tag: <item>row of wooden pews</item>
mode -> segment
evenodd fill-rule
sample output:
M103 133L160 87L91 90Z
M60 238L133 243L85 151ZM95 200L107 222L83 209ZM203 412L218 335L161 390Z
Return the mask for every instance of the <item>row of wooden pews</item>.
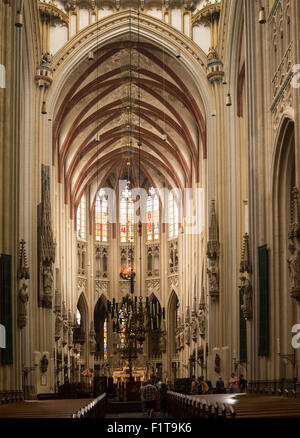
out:
M300 398L296 398L281 396L268 395L246 394L244 395L237 395L235 407L237 418L293 418L291 417L300 418Z
M168 415L175 418L235 418L236 414L234 407L230 402L229 398L217 396L198 396L186 395L170 391L168 393L168 403L167 405Z
M33 400L6 404L0 406L0 418L101 418L105 417L107 398L105 393L95 399L67 399L45 400Z
M295 398L280 396L249 394L231 394L197 395L193 396L172 392L168 392L168 414L175 418L269 418L300 418L300 398Z

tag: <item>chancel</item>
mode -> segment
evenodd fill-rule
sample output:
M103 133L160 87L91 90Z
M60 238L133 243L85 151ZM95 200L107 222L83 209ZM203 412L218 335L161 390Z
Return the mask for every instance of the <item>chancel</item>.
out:
M236 405L237 416L250 411L238 406L256 395L258 407L276 397L284 398L286 403L300 395L299 366L300 350L293 327L300 324L300 213L299 209L300 167L300 89L297 83L300 54L300 2L296 0L0 0L0 389L0 417L20 403L19 415L31 408L25 399L48 403L70 399L70 414L104 416L105 406L124 403L136 410L144 382L156 383L161 397L160 409L168 397L165 415L181 416L180 403L186 403L185 415L198 415L200 397L225 397L217 403L234 406L230 393L243 392ZM219 394L215 383L221 378L225 394Z

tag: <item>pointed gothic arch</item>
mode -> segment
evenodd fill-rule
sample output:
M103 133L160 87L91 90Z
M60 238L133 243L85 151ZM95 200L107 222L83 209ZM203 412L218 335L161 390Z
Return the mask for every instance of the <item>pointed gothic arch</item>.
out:
M95 360L107 360L107 342L108 326L107 305L107 301L106 297L102 294L97 301L94 308L94 315L93 317L95 334L96 344Z
M290 284L288 264L288 260L290 256L289 247L289 231L291 219L293 190L296 184L295 151L295 125L293 120L289 116L284 115L281 120L273 156L272 191L272 202L273 242L274 247L272 263L273 275L270 275L270 281L274 283L270 287L270 300L274 302L276 311L275 314L275 323L277 327L277 346L282 351L290 352L290 331L292 326L296 321L296 309L295 302L290 295ZM292 366L280 360L278 373L280 378L293 378L293 373Z

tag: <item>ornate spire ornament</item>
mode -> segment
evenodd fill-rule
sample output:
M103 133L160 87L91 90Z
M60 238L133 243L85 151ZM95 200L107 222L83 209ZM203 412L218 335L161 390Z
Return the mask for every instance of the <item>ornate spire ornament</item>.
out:
M289 238L292 239L298 237L300 234L299 202L299 192L297 187L292 188L291 199L291 217L289 229Z
M25 281L26 280L30 279L29 269L27 265L26 247L25 249L26 242L23 238L20 242L19 255L19 260L18 265L17 276L18 280L24 280L20 282L20 287L18 293L18 327L21 329L26 326L27 322L27 304L29 299L28 286Z
M247 277L243 275L240 279L241 280L241 284L239 287L241 293L243 298L243 304L241 305L241 309L243 313L244 319L248 320L252 319L252 295L253 295L251 282L250 281Z
M214 200L212 200L210 214L210 223L208 237L207 248L208 266L207 270L209 285L209 295L215 300L219 295L219 269L218 265L220 244L218 238L218 226Z
M248 233L245 233L243 237L243 242L241 259L240 266L240 271L241 273L246 272L250 273L251 271L250 251L250 248L249 237Z
M39 207L39 251L40 273L40 286L39 305L50 309L52 305L53 287L53 270L52 266L55 261L55 251L56 245L54 241L51 222L51 212L50 189L50 170L49 166L42 165L42 201Z
M242 275L240 278L240 284L237 288L240 290L242 303L241 308L243 315L246 320L252 319L252 301L253 293L251 281L251 271L250 248L250 242L248 233L243 234L243 242L241 258L240 267L240 272Z
M29 269L27 265L27 260L26 249L25 247L26 243L24 239L23 238L20 242L19 257L19 263L18 268L17 277L19 280L23 279L28 280L26 279L30 279Z

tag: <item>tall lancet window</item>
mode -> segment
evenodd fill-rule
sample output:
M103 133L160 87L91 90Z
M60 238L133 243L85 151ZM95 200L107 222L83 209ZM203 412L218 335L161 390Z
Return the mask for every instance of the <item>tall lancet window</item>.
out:
M96 241L107 242L108 238L108 200L104 190L102 188L97 194L96 198L95 209L95 235Z
M130 242L134 242L134 203L132 197L132 191L127 187L122 193L120 201L120 239L122 243Z
M178 236L178 207L175 200L172 192L170 192L169 197L168 222L169 220L169 238L179 237Z
M149 190L149 194L147 198L147 239L148 241L157 240L159 239L159 199L153 187L152 186Z
M83 194L77 209L77 237L81 239L85 239L86 237L86 199L85 194Z
M104 325L104 360L107 360L107 318L105 318Z

